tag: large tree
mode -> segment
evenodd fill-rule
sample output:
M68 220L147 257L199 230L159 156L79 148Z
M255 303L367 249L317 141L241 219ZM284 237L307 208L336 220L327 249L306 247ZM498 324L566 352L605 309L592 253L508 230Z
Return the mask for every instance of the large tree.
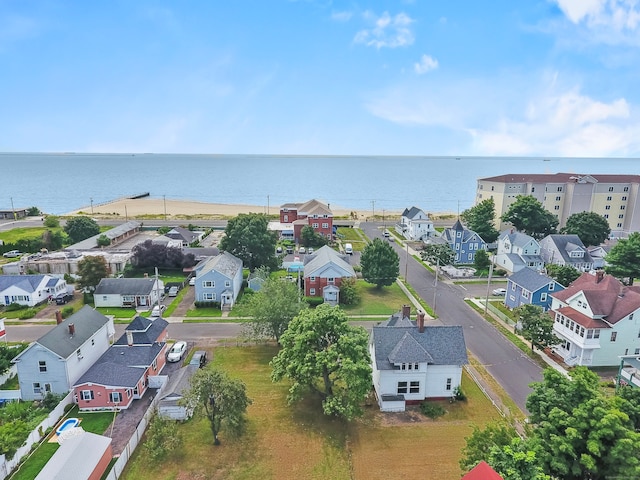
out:
M276 233L268 229L268 218L265 214L250 213L248 214L241 214L229 221L225 230L225 234L220 241L219 248L232 254L241 259L245 267L252 271L261 266L271 269L276 268L277 259L274 253L277 241Z
M110 269L104 257L100 255L93 255L91 256L86 256L78 262L78 274L80 277L78 284L80 287L88 291L94 291L101 279L106 278L110 275Z
M508 446L493 446L490 450L486 461L495 471L501 475L504 480L551 480L550 476L545 474L535 452L531 447L530 442L515 437Z
M204 413L209 421L215 445L221 444L218 435L223 429L233 436L237 436L243 433L246 421L245 417L246 409L252 402L246 393L246 385L240 380L229 377L225 372L212 368L198 369L191 379L191 388L185 396L184 403L195 408L195 413Z
M291 320L299 314L302 309L306 307L306 303L302 303L297 285L279 278L268 278L263 284L259 291L251 296L248 305L251 317L247 325L253 337L265 337L273 338L279 342L282 335L286 330Z
M546 267L547 275L553 279L562 286L567 287L581 275L581 272L574 267L570 265L564 265L548 264Z
M526 195L517 195L516 200L502 216L500 220L511 224L519 231L521 231L537 239L540 239L548 235L556 232L556 228L559 222L557 216L547 211L541 203L532 196Z
M600 377L585 367L577 367L569 373L569 378L553 369L546 369L543 373L543 381L532 384L533 391L526 400L532 426L531 443L545 472L553 477L568 480L622 478L640 478L640 460L635 452L640 451L640 433L636 432L629 415L619 408L619 400L605 395L600 388Z
M360 260L363 278L366 282L374 284L379 288L391 285L396 281L399 273L399 256L387 241L385 242L377 237L363 249Z
M293 382L287 399L291 403L300 399L307 393L312 392L319 394L322 400L322 407L325 414L351 419L362 414L362 404L371 389L371 378L370 355L368 349L368 334L362 327L350 326L346 314L338 307L333 307L328 304L323 304L314 309L304 310L290 322L287 329L281 338L282 349L271 362L273 382L288 378Z
M489 198L482 201L476 205L462 212L461 217L464 222L469 229L475 232L487 243L491 243L497 240L499 233L495 227L494 223L495 213L495 204L493 198Z
M431 264L432 265L438 264L442 266L454 264L455 254L448 244L427 244L420 253L422 260Z
M500 422L500 423L488 423L483 430L476 425L473 426L473 431L469 436L465 438L466 443L462 450L462 455L459 461L460 468L464 471L468 471L477 465L480 461L488 459L491 449L495 447L502 448L505 446L510 445L513 439L517 438L518 434L514 427L508 424Z
M518 306L514 311L519 321L522 334L525 338L531 342L532 352L536 346L541 350L550 346L556 345L560 341L553 332L553 320L541 307L529 304Z
M605 258L608 265L605 268L606 272L618 278L622 279L630 285L632 285L635 278L640 277L640 233L632 232L627 239L620 239L611 249Z
M479 249L476 253L474 257L474 267L478 270L482 271L488 269L491 263L491 260L487 251L483 249Z
M300 236L300 242L303 246L308 247L312 247L316 248L321 247L327 244L327 238L322 235L318 233L309 225L306 225L301 229Z
M185 255L180 248L173 247L169 247L165 244L155 243L151 240L147 240L144 242L136 245L132 251L131 263L135 268L142 269L153 267L172 269L180 269L192 266L196 264L195 256L190 253Z
M611 231L610 227L607 220L603 216L593 212L584 211L579 213L574 214L568 217L566 224L560 231L561 234L574 234L578 236L586 247L599 245L607 239Z
M84 216L76 216L67 220L64 229L72 243L77 243L100 233L100 228L96 222L96 221L91 218Z

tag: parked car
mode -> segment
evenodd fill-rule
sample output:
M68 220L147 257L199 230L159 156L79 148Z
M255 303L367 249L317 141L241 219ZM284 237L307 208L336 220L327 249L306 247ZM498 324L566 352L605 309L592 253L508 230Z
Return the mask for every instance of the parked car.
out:
M190 365L196 365L200 368L204 367L207 361L206 355L206 351L196 351L193 355L189 364Z
M385 228L383 235L385 238L389 238L390 236L390 232L386 229Z
M60 294L55 297L55 303L58 305L63 305L67 303L73 299L73 293L62 293L64 294Z
M293 254L293 247L289 246L287 246L286 249L286 253L289 254Z
M190 278L189 283L190 286L194 286L196 283L196 278L195 276Z
M276 249L276 254L282 254L283 252L283 248L280 246L279 245Z
M345 246L345 253L350 255L353 254L353 248L351 243L346 243Z
M160 317L162 313L167 309L166 305L157 305L153 307L150 317L151 316L152 318L159 317Z
M505 296L507 291L505 288L497 288L492 291L493 295L500 296Z
M14 258L19 257L24 254L22 253L18 250L12 250L3 254L4 257L9 258Z
M179 291L177 286L171 286L168 292L168 296L171 297L175 297L178 295L178 291Z
M314 253L314 249L313 247L309 247L307 250L307 254L312 254Z
M167 357L167 361L172 363L180 361L186 352L187 348L187 343L183 341L177 341L172 347L169 351Z
M306 252L306 250L304 246L300 246L299 249L299 254L305 254Z

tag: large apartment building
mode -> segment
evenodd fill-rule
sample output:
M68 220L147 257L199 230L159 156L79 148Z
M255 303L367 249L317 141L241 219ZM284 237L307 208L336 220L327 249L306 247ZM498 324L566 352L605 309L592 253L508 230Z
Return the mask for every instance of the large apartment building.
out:
M496 213L495 224L500 231L508 226L499 220L519 195L531 195L543 204L546 210L558 216L560 228L564 226L568 217L573 214L585 211L591 211L602 215L609 223L613 236L622 236L631 232L640 231L640 175L555 173L557 174L509 174L478 179L477 183L476 204L489 198L494 199Z

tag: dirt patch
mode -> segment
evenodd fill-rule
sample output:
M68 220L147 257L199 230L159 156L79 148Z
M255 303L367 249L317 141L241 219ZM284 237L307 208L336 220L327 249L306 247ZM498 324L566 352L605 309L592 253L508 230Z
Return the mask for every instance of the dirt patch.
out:
M409 405L404 412L381 412L379 411L374 413L374 417L381 427L388 427L411 424L433 422L430 418L421 413L418 406Z

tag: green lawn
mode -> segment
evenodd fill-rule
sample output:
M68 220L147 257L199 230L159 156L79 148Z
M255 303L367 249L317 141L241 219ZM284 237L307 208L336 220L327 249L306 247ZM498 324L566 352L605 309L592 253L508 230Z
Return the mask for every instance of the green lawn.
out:
M170 480L191 478L284 480L295 479L341 480L346 479L362 480L394 478L435 478L452 479L461 477L458 462L465 437L471 433L474 424L480 427L500 417L484 395L465 374L463 378L463 389L468 398L467 402L441 402L448 413L436 420L427 419L414 410L405 414L381 414L374 402L366 407L364 416L350 423L321 415L319 402L312 398L287 407L286 399L289 383L271 383L269 362L277 350L272 346L251 347L217 347L212 364L246 383L248 396L254 401L248 409L246 435L236 439L220 433L221 446L213 446L208 423L199 417L177 425L184 444L161 461L151 461L142 446L138 447L122 475L122 480Z
M366 246L369 242L366 236L361 229L352 228L346 227L339 227L337 230L338 235L343 245L346 243L351 243L354 251L362 251Z
M118 318L131 319L136 315L136 310L132 308L116 307L95 307L95 309L101 313L106 316L114 316L114 318Z
M341 306L348 315L382 315L391 314L401 310L402 305L409 303L408 298L395 282L391 286L379 288L360 279L356 283L356 287L360 295L361 299L357 305L348 305Z

